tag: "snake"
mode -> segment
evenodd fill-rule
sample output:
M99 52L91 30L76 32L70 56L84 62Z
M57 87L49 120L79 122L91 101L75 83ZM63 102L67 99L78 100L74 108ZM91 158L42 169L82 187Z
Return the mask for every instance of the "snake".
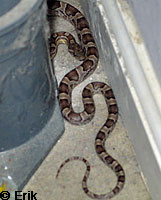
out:
M93 98L94 95L100 93L104 96L107 105L108 111L108 115L107 119L103 125L98 132L95 139L95 149L98 156L103 162L107 166L112 169L115 174L117 178L117 182L114 188L110 191L104 194L97 194L89 190L87 183L90 172L90 165L88 161L84 158L79 156L73 156L65 160L60 166L57 172L56 177L57 179L61 170L65 164L73 160L79 160L83 162L86 166L86 170L82 182L82 188L86 195L93 199L110 199L116 195L121 191L124 186L125 182L125 173L123 168L119 162L110 155L106 150L105 146L105 142L109 135L113 130L118 118L118 108L115 96L111 87L105 83L101 82L92 82L87 85L83 90L82 95L82 99L84 107L83 111L79 113L75 112L72 106L72 92L75 87L82 82L92 74L95 70L97 66L99 58L98 50L87 21L83 14L76 8L68 3L60 1L47 0L48 8L47 16L49 23L55 17L61 17L70 22L74 26L79 40L79 45L75 40L73 35L69 33L64 31L55 33L51 33L49 40L50 56L52 61L56 54L58 45L63 43L68 45L68 49L71 54L81 61L82 61L80 65L76 67L65 75L62 79L59 85L58 92L58 98L61 111L62 114L65 119L72 124L76 125L80 125L85 124L92 120L94 116L95 112L95 106Z

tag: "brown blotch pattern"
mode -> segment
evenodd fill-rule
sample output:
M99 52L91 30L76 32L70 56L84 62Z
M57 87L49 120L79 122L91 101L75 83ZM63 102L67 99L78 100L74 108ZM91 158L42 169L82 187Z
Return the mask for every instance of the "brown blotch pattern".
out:
M92 60L85 60L82 64L83 70L86 71L90 70L91 68L94 64Z
M113 194L117 194L119 191L120 189L117 185L112 191L115 193Z
M87 171L90 171L90 166L88 165L87 167Z
M82 159L82 160L85 164L87 162L85 158Z
M108 129L109 128L113 126L115 122L111 119L108 119L105 124L105 127L106 125Z
M78 19L77 20L77 26L78 30L82 31L84 28L89 28L88 23L85 18L86 17L82 17Z
M72 6L68 4L67 5L65 10L67 15L70 16L75 16L78 11L77 9Z
M90 69L92 69L90 68L94 65L93 61L89 60L85 60L82 64L81 66L82 66L84 71L86 71Z
M91 34L85 34L82 36L82 40L84 44L87 44L89 42L94 42L94 40Z
M70 105L67 99L60 99L59 102L60 102L61 110L63 110L65 108L70 106Z
M85 111L89 114L91 114L95 112L95 108L93 104L85 104L84 107Z
M125 180L125 176L119 176L118 179L119 182L124 182Z
M115 172L118 172L122 170L122 168L120 164L118 164L115 168Z
M115 99L112 89L111 89L107 91L105 91L105 97L108 99L112 98Z
M83 178L83 182L86 182L87 181L87 177L85 175Z
M48 0L47 3L48 7L50 10L54 10L60 7L61 5L59 1Z
M71 71L66 75L69 79L69 80L73 81L71 80L78 81L79 80L79 76L76 70L75 69Z
M91 90L90 90L86 88L84 88L82 95L83 98L91 97L92 95L92 94Z
M68 35L69 43L72 39L73 40L75 41L75 40L71 34Z
M111 105L108 107L108 111L110 115L112 113L117 114L118 112L118 108L116 104L115 105Z
M102 141L105 137L105 133L100 131L99 132L96 137L96 139L101 139Z
M68 94L69 93L69 89L67 84L61 82L59 86L59 93L64 93Z
M112 164L114 160L109 154L105 159L107 164Z
M105 150L102 145L96 145L96 151L99 155L100 154L103 152L105 152Z
M97 47L88 47L87 54L87 56L94 55L97 57L98 57L98 52L96 48Z
M83 188L84 192L87 193L88 193L89 189L88 191L88 188L84 187L86 188Z

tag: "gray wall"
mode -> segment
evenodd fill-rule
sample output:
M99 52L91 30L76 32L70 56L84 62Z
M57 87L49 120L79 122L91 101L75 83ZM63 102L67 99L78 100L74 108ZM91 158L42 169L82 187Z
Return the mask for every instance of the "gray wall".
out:
M128 2L132 9L143 37L153 63L153 65L157 75L160 82L161 84L161 1L159 0L125 0Z

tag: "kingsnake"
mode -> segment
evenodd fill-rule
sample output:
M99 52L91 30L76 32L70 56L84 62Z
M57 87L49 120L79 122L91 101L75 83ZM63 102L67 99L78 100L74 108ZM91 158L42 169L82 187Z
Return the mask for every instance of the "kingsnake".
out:
M89 176L90 170L90 166L87 160L81 157L75 156L69 158L62 163L57 172L56 178L58 176L60 171L64 165L68 162L72 160L79 160L83 161L86 165L86 171L84 177L82 181L82 187L85 193L90 197L94 199L109 199L119 193L123 187L125 182L125 174L123 169L121 165L111 156L107 152L105 148L105 142L110 133L113 129L118 117L118 109L115 97L111 88L107 84L100 82L93 82L88 84L83 90L82 95L84 110L79 113L74 112L71 101L72 97L72 90L80 83L92 74L94 71L96 69L99 57L97 48L92 35L87 21L80 11L71 5L62 1L58 1L48 0L48 21L52 20L54 16L62 17L70 22L75 27L80 43L80 45L76 43L74 37L70 33L64 32L60 32L51 34L49 41L50 49L50 55L52 60L56 54L57 46L61 43L66 43L68 46L69 52L78 58L78 59L83 60L81 65L75 68L65 75L60 83L59 88L59 93L58 97L61 110L62 114L66 120L73 124L78 125L84 124L90 121L94 116L95 111L95 107L93 99L93 95L97 93L102 93L105 99L108 109L108 117L106 121L97 134L95 140L95 147L97 154L102 161L109 167L114 171L117 177L117 183L113 190L105 194L96 194L88 190L87 181Z

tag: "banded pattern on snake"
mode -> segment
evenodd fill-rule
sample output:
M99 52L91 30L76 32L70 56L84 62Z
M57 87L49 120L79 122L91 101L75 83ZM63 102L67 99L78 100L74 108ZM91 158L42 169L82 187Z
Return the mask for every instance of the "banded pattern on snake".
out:
M90 170L90 166L87 160L84 158L76 156L69 158L62 163L58 170L56 177L58 177L60 171L65 164L72 160L78 160L83 161L86 165L86 171L84 177L82 181L82 187L85 193L90 197L94 199L109 199L119 193L123 187L125 182L125 174L123 169L121 165L111 156L107 152L105 148L105 142L110 133L113 129L117 121L118 115L118 109L116 100L111 87L104 83L100 82L93 82L88 84L84 89L82 93L82 98L84 107L83 111L79 113L75 113L73 109L71 100L72 98L72 90L80 83L88 77L93 73L97 66L98 61L99 57L97 48L95 43L87 21L80 11L71 5L67 3L58 1L48 0L48 18L49 22L54 16L62 17L70 22L75 27L80 43L80 45L76 43L74 37L69 33L65 32L61 32L52 34L49 40L50 48L50 55L52 60L56 54L57 46L61 43L66 43L68 46L69 52L78 58L78 59L83 60L82 64L78 66L65 75L62 80L59 86L59 102L62 114L66 120L73 124L78 125L84 124L90 121L94 116L95 111L95 107L93 99L93 95L97 93L102 93L105 99L108 109L108 117L106 121L97 134L95 140L95 147L98 157L109 167L114 171L117 177L117 183L113 190L105 194L96 194L88 190L87 181L89 176Z

